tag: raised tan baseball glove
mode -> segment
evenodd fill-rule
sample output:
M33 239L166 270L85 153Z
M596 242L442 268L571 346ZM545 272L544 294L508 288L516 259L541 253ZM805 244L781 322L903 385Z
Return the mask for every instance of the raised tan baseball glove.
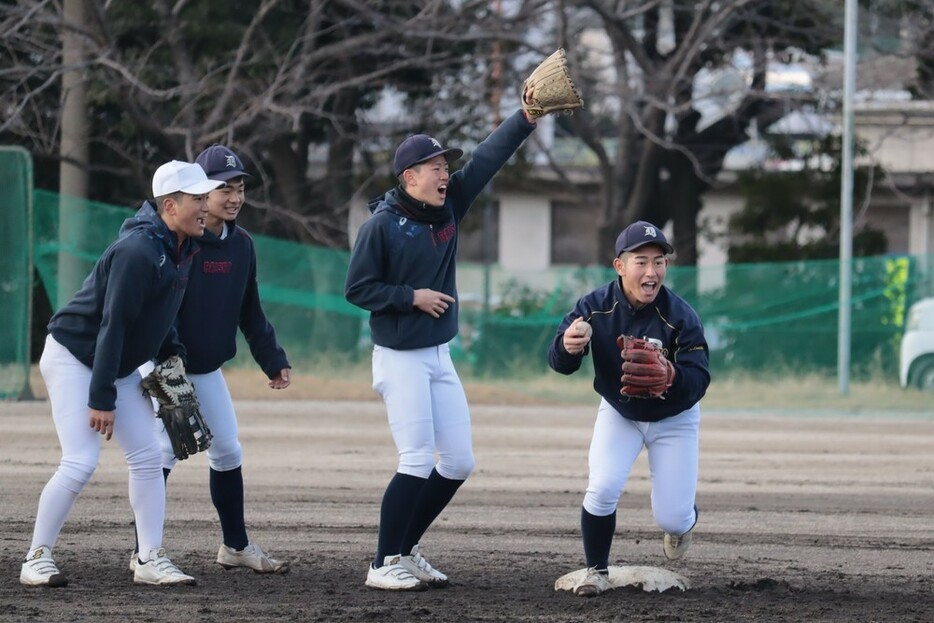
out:
M521 94L522 107L528 117L533 120L554 112L563 112L571 115L574 110L584 106L584 102L580 93L571 80L564 49L560 48L539 65L523 83Z
M155 399L159 405L157 415L162 420L176 457L180 460L187 459L190 455L207 449L211 445L212 435L200 411L200 407L192 384L185 374L184 365L179 356L173 356L156 366L141 382L144 395Z
M621 395L637 398L662 398L664 394L671 386L675 377L675 369L672 363L665 357L663 352L649 341L631 336L618 336L617 343L622 355L622 384Z

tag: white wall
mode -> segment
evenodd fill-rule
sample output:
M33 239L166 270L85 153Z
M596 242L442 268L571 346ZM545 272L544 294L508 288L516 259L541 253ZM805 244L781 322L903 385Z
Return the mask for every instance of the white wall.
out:
M856 107L854 118L855 130L860 140L864 142L871 158L889 171L904 173L910 172L921 173L931 172L934 168L932 157L934 153L934 103L923 101L908 101L904 102L866 103Z
M498 251L499 263L505 270L544 270L550 266L551 237L551 217L550 206L546 196L540 195L506 193L499 196L499 246Z

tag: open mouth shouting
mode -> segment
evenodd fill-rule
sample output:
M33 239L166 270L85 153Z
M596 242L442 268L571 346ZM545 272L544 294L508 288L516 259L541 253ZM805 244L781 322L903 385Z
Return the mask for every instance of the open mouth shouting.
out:
M643 296L647 298L654 298L654 297L658 291L659 286L659 282L655 280L648 280L640 283L640 291Z

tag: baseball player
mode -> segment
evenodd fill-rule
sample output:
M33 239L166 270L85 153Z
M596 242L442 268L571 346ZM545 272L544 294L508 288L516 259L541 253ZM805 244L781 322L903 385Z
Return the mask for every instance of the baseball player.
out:
M399 456L399 465L383 496L379 522L377 552L366 577L366 586L388 590L417 590L448 585L448 576L432 567L419 550L421 537L474 469L469 410L463 387L451 360L449 343L458 332L458 304L455 280L455 259L459 224L478 195L537 126L524 111L516 111L478 145L469 163L451 175L449 165L464 154L459 148L444 148L439 141L422 133L408 137L397 147L392 166L400 185L368 204L372 215L362 226L352 251L345 287L346 300L370 312L370 327L374 345L372 357L373 387L386 403L389 425Z
M202 151L195 160L211 178L222 185L207 195L206 231L199 241L201 253L197 256L177 321L179 337L187 352L186 372L194 387L202 414L213 436L208 450L210 495L219 517L223 539L217 554L217 563L227 569L246 567L258 573L287 573L290 563L272 558L258 545L249 540L245 526L241 447L235 409L220 366L236 355L236 338L238 327L243 333L254 358L267 376L271 389L284 389L290 385L290 364L261 305L258 291L255 247L250 235L235 221L245 202L245 170L240 158L227 147L215 144ZM162 467L166 480L177 461L161 420L154 419L162 444ZM131 570L137 565L135 552L130 561ZM142 371L153 369L150 362Z
M196 247L192 239L203 235L207 211L205 194L222 183L209 180L199 165L171 160L157 169L152 179L153 201L145 201L135 215L124 222L117 240L108 247L71 301L52 316L39 368L45 382L62 451L60 465L41 493L31 544L21 570L20 581L24 585L62 587L68 582L53 560L52 551L65 520L80 492L92 477L99 460L101 434L107 440L115 437L126 457L129 473L129 496L139 534L140 554L133 581L140 584L194 584L194 578L179 571L162 548L165 499L158 439L154 433L152 405L141 393L138 367L150 358L185 354L172 325L183 299Z
M647 448L652 487L651 500L654 518L663 531L663 554L672 561L681 557L689 547L697 515L695 501L698 467L699 402L709 385L708 348L699 316L692 307L663 284L672 248L659 228L642 220L627 226L617 238L613 266L619 278L583 296L564 318L549 349L549 366L562 375L577 372L585 355L593 354L594 388L601 398L589 451L589 479L581 513L581 529L588 572L574 591L579 596L595 596L608 589L608 565L619 500L632 466L643 447ZM649 350L654 367L661 369L662 386L649 388L631 386L633 364L617 344L618 336L637 336L658 348Z

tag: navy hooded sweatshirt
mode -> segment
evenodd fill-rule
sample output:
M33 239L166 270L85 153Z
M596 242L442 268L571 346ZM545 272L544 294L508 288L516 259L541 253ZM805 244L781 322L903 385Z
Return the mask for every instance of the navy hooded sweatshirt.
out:
M257 284L257 263L254 243L247 231L230 221L226 224L227 234L223 239L207 230L198 242L201 252L195 259L186 293L178 316L177 327L179 337L187 352L186 371L193 374L206 374L214 371L236 355L236 337L238 326L242 331L253 356L269 379L273 378L290 365L285 353L278 343L274 329L268 321L261 304Z
M593 386L595 391L627 419L652 422L676 415L696 404L705 394L710 382L708 347L701 322L695 310L666 286L662 286L654 301L637 310L628 302L618 279L583 296L561 323L549 348L548 359L551 368L562 374L572 374L580 368L584 356L592 353L595 376ZM616 341L621 334L650 339L660 343L665 355L675 367L676 375L673 384L662 398L631 398L621 394L622 356ZM563 344L563 334L578 316L588 322L593 330L591 341L582 353L575 355L568 353Z
M128 375L145 362L155 358L162 360L176 354L185 357L185 352L178 340L173 324L185 293L193 257L199 250L190 236L179 246L177 237L160 218L152 202L146 201L133 217L126 219L116 240L103 253L75 296L51 318L47 328L52 336L80 361L92 370L88 407L104 411L114 410L116 399L115 381Z
M345 284L345 295L348 301L370 312L371 337L374 344L398 350L408 350L440 345L453 339L458 331L458 312L455 263L458 227L471 205L490 181L536 127L527 121L520 110L508 118L479 145L465 166L450 176L445 202L439 209L445 211L449 218L442 223L427 223L414 220L400 208L397 189L390 190L382 197L371 202L369 207L373 215L361 226L351 257ZM453 296L456 302L438 319L413 307L414 291L423 287Z

